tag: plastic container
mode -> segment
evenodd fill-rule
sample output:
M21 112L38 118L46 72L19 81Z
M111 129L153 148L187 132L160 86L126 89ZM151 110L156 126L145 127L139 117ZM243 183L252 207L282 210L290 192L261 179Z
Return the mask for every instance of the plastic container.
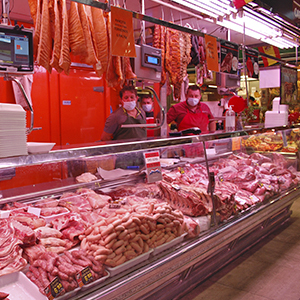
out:
M235 113L232 108L232 106L231 105L227 111L226 110L225 121L225 129L228 133L229 132L235 131Z

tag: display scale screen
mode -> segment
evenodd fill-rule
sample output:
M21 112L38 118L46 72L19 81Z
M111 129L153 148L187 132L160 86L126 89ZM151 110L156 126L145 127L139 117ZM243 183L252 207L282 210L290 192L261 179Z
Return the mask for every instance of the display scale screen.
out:
M33 39L31 30L23 29L16 29L12 26L0 25L0 73L13 73L25 74L32 73L34 69L33 58Z

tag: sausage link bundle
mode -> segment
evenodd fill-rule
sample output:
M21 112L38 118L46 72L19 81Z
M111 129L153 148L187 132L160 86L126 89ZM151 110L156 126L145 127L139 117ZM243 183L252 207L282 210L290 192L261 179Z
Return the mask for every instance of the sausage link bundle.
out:
M132 206L134 207L132 212L117 211L115 215L100 221L87 229L84 235L80 236L81 241L81 249L85 250L88 255L92 255L97 261L103 262L106 266L115 267L141 254L149 251L149 249L157 247L172 240L181 235L188 230L187 226L184 220L183 214L177 210L173 210L167 203L157 203L156 202Z

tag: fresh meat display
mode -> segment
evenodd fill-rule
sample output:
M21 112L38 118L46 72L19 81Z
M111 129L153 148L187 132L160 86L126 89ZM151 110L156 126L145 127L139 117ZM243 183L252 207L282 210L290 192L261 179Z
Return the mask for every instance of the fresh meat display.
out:
M160 181L159 184L164 196L164 199L167 200L170 205L173 209L177 209L181 211L185 214L191 216L202 216L207 215L212 212L212 203L211 196L207 194L206 190L197 186L193 186L172 184L164 181Z
M14 233L15 237L21 241L24 246L27 246L34 245L36 241L36 235L34 230L33 230L29 227L24 225L17 221L13 219L11 219L12 226L13 226L15 231Z
M177 210L173 210L167 203L159 203L156 199L149 200L144 203L139 203L132 207L133 211L130 213L123 209L116 210L110 217L102 220L86 229L85 233L79 237L81 240L81 248L96 259L111 267L115 267L143 253L148 252L150 248L156 247L170 241L175 238L181 235L188 230L182 213Z
M42 226L45 226L46 224L45 220L42 218L40 218L33 214L25 211L16 210L12 210L10 213L10 217L15 220L21 223L21 224L29 226L31 229L35 229Z
M76 177L76 182L81 183L85 183L95 180L97 180L97 177L89 172L88 172L81 174L82 175Z
M216 207L216 211L222 221L226 219L236 212L236 209L242 210L271 197L293 186L299 184L300 180L300 172L298 172L291 166L287 168L288 164L283 155L279 153L272 153L271 158L258 153L249 154L241 153L231 155L227 158L221 158L216 161L210 166L209 170L215 174L215 182L214 198ZM195 216L209 213L204 208L201 212L201 205L205 204L199 195L196 202L195 192L191 192L186 189L186 185L192 189L201 187L203 195L207 195L206 191L208 184L208 180L206 168L200 164L188 165L171 171L163 171L163 178L164 180L158 183L164 193L166 199L186 214Z
M28 263L22 256L22 248L19 246L23 243L16 236L14 227L10 218L5 219L0 219L0 276L21 270Z
M46 252L40 254L29 266L29 271L25 274L31 281L37 285L41 293L45 295L44 289L49 286L50 282L55 278L58 277L64 289L60 295L73 290L79 286L76 279L76 274L83 270L84 268L88 267L90 268L93 280L95 280L107 274L106 273L101 262L95 261L93 257L89 257L83 250L75 250L71 252L66 252L60 256L54 253Z
M76 191L82 197L85 199L87 199L92 209L95 209L102 208L107 205L111 198L110 196L98 194L92 190L90 189L84 188L82 188Z
M61 206L66 207L69 211L74 212L84 212L93 210L89 202L86 198L79 194L75 193L67 192L68 193L64 193L60 198L59 202L59 206Z

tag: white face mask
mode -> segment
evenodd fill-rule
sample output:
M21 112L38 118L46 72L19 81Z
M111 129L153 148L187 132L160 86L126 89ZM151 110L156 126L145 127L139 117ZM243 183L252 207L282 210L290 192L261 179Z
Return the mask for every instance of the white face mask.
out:
M152 104L145 104L143 105L142 106L143 110L146 112L150 112L152 109Z
M196 98L189 98L188 97L187 102L190 106L195 106L199 103L200 99Z
M136 106L136 101L130 101L128 102L123 102L123 108L128 111L130 111L134 110L134 109Z

